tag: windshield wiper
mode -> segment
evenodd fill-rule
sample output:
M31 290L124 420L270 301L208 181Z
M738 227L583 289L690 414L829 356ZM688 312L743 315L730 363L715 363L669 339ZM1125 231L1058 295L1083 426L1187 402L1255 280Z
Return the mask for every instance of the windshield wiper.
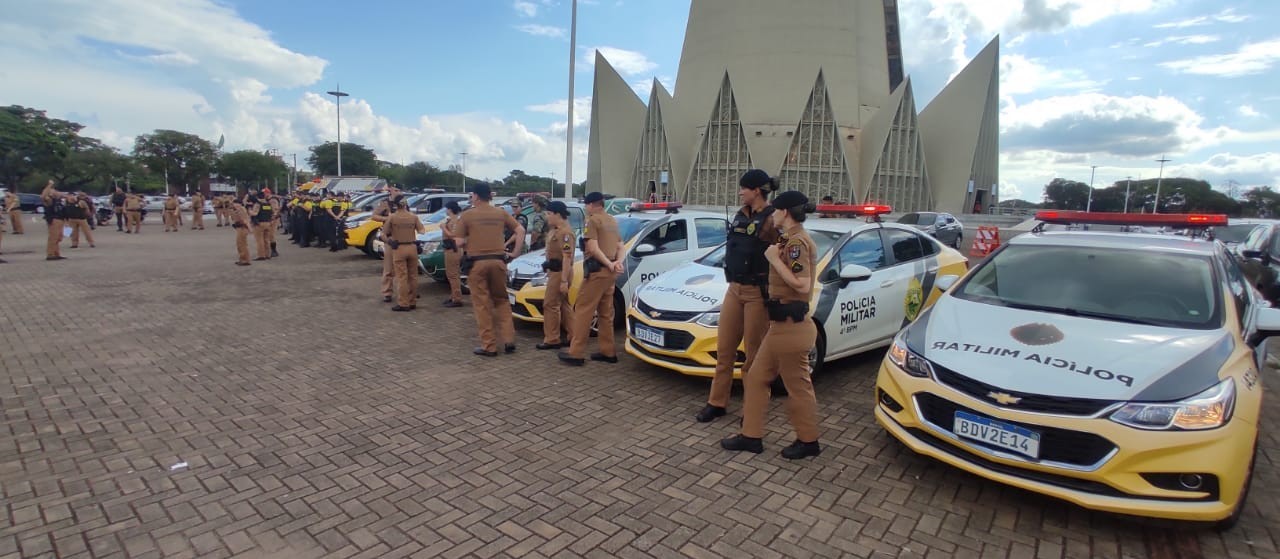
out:
M1123 316L1097 312L1079 310L1070 308L1001 301L1004 307L1061 314L1069 316L1093 318L1126 323L1155 326L1168 326L1165 323L1133 317Z

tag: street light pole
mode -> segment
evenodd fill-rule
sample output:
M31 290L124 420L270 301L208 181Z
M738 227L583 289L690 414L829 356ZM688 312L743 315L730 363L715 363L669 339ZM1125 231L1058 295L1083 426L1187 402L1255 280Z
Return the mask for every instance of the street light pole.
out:
M337 174L340 178L342 175L341 138L341 127L340 104L341 98L350 95L340 90L340 85L334 90L326 93L335 97L335 103L337 118Z
M1087 212L1091 211L1092 194L1096 172L1097 165L1091 165L1091 179L1089 184L1089 188L1087 202L1085 211Z
M572 0L572 6L570 44L569 71L568 118L566 136L566 197L572 197L573 171L573 142L575 91L574 85L576 58L576 34L577 12L577 0Z
M1159 213L1158 205L1160 194L1162 179L1163 167L1165 163L1170 161L1172 161L1163 155L1161 158L1155 161L1161 164L1157 182L1157 188L1153 213Z
M1131 179L1130 175L1127 179L1126 190L1126 194L1124 204L1124 208L1123 213L1128 213L1128 206L1130 197Z
M467 152L459 152L462 157L461 174L462 192L466 193L466 188L465 183L466 177L465 173Z

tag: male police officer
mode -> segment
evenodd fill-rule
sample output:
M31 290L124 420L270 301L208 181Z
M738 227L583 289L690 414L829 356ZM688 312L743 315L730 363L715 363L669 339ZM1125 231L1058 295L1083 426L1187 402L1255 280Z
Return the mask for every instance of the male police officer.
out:
M382 230L370 232L371 235L382 234L383 241L386 242L386 224L392 211L387 200L400 195L400 191L394 187L389 187L387 198L377 204L370 219L376 222L382 223ZM394 270L392 262L384 256L381 280L381 291L384 302L392 302L394 282ZM318 212L318 209L313 209L313 212Z
M65 201L66 207L65 211L67 222L72 230L71 248L78 248L80 235L83 234L90 247L95 247L94 240L87 220L94 217L86 195L76 195L68 194Z
M441 228L443 238L442 243L444 251L446 271L446 275L450 288L450 297L443 302L444 307L454 308L462 306L462 297L460 271L462 259L462 255L457 243L458 235L458 222L462 210L457 201L450 201L445 204L447 216L445 222Z
M265 261L271 259L269 242L270 230L273 224L272 217L272 207L268 201L251 192L246 196L249 203L249 210L253 224L253 230L255 237L258 257L254 261Z
M392 262L398 294L398 302L390 310L400 312L416 309L417 290L418 254L416 242L416 234L425 232L425 227L415 214L408 211L403 195L398 195L388 203L393 212L388 218L384 226L386 248L384 258Z
M234 227L236 235L237 266L249 266L250 254L248 246L248 239L250 228L250 219L247 211L240 200L234 198L229 202L224 200L223 203L230 206L224 213L230 227Z
M140 234L141 218L141 213L145 203L143 199L140 195L130 193L126 197L124 204L124 211L127 219L125 233Z
M62 193L54 189L54 180L49 180L41 194L41 198L44 205L44 217L48 226L48 233L46 251L46 260L61 260L66 258L60 255L60 243L65 222L65 200Z
M201 192L197 192L191 197L192 209L192 230L204 230L203 219L203 211L205 200L203 195Z
M708 422L725 414L732 387L737 350L741 342L745 345L745 358L742 371L748 371L769 324L765 307L769 266L764 256L766 250L779 237L770 217L774 211L767 197L778 188L777 181L762 170L752 169L740 178L739 199L742 206L735 215L728 232L724 268L729 285L722 305L717 335L717 361L707 403L694 417L698 422Z
M559 201L552 201L547 204L545 217L550 229L546 236L546 260L543 265L547 278L544 301L543 316L544 340L535 347L540 350L558 349L562 347L561 336L562 331L572 333L572 308L567 301L572 278L575 249L574 233L568 219L570 215L566 205ZM572 341L571 333L566 340Z
M540 250L548 246L545 240L547 229L547 218L546 214L548 203L547 198L541 195L535 195L532 201L533 209L528 219L530 239L530 250Z
M491 204L492 192L489 184L481 182L471 187L471 208L462 214L458 224L458 247L466 251L470 267L468 283L471 291L472 304L478 327L481 346L472 350L477 356L496 357L498 338L504 343L504 351L511 354L515 351L513 318L506 290L507 271L506 261L522 251L525 229L506 211ZM514 249L508 253L504 249L504 229L513 230Z
M170 193L163 204L163 222L165 227L164 232L178 232L178 219L180 212L180 203L177 197L176 193Z
M613 323L614 311L613 298L616 276L624 271L623 257L624 251L616 219L604 211L604 195L599 192L591 192L585 196L588 218L582 237L585 241L584 254L584 280L575 305L575 314L571 332L571 342L567 352L561 351L557 356L565 364L580 366L585 363L584 356L589 339L592 317L596 317L600 351L589 356L594 361L617 363L617 352L614 342Z
M4 197L4 210L8 215L13 234L24 234L22 218L20 197L14 191L7 191Z

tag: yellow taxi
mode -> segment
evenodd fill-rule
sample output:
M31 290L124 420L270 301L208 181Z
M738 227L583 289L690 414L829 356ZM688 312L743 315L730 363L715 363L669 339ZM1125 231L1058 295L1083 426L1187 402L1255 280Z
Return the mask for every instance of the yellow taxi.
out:
M965 273L968 258L909 225L881 222L878 216L890 213L892 208L881 205L819 205L820 215L842 216L828 219L812 216L803 224L817 246L818 282L809 306L819 334L809 360L814 370L827 361L887 346L898 331L937 299L940 293L933 284L940 275ZM720 307L728 286L723 267L725 249L724 245L702 259L682 265L638 287L627 313L625 351L643 361L687 375L712 377L717 359L717 331ZM740 345L736 362L740 365L745 358ZM735 379L742 376L736 367Z
M985 478L1101 511L1214 523L1221 529L1232 527L1244 510L1258 444L1266 338L1280 335L1280 309L1270 308L1246 281L1229 249L1213 239L1120 232L1133 226L1201 227L1226 224L1226 215L1117 214L1053 211L1036 215L1042 223L1112 225L1117 231L1044 231L1042 227L1014 238L964 276L948 275L936 280L944 296L895 338L881 366L875 389L876 422L912 450Z

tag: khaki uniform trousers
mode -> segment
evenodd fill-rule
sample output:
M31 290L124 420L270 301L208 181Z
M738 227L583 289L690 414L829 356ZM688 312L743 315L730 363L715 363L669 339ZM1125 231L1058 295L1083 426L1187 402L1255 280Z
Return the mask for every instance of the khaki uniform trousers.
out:
M771 383L780 375L788 394L786 401L786 408L798 440L805 442L818 441L816 398L810 376L808 356L817 336L816 325L809 319L798 323L789 321L772 321L751 367L744 379L744 399L742 433L746 437L763 438L764 423L771 395Z
M236 249L239 262L249 263L250 259L249 242L248 244L249 226L235 228L236 236Z
M271 229L272 223L270 221L255 224L254 226L258 258L270 259L270 250L269 237L271 234Z
M568 353L573 358L585 358L587 345L590 338L590 328L593 316L598 323L597 334L601 354L613 358L618 354L615 346L613 324L615 308L613 296L615 288L616 273L611 270L600 270L586 278L579 292L574 308L574 318L571 331L571 341Z
M742 368L743 376L749 371L769 325L768 315L765 306L765 299L759 286L730 282L722 305L717 333L717 362L708 400L709 405L725 408L731 395L737 351L740 344L745 346L745 358Z
M221 226L225 223L230 224L230 219L224 219L225 211L220 207L215 207L215 216L217 221L217 225Z
M460 251L456 250L445 250L444 253L445 258L446 276L450 289L450 301L462 303L461 276L461 268L462 256Z
M395 249L385 248L389 251L384 257L392 262L398 294L398 305L402 307L408 307L416 304L418 285L418 274L417 251L414 243L405 243Z
M79 238L82 233L90 246L94 246L95 243L91 233L91 229L86 219L70 219L69 223L72 229L71 248L77 248L79 244Z
M165 232L176 231L178 230L177 221L178 211L163 210L163 220L165 227Z
M197 229L204 230L203 219L203 208L193 208L192 213L192 231Z
M59 244L62 239L63 228L65 224L64 220L60 219L54 219L48 223L48 234L46 252L47 257L54 257L61 256Z
M486 351L496 351L500 340L504 345L514 343L514 328L510 305L506 289L507 266L502 260L487 259L474 261L469 273L468 282L471 294L472 304L482 348Z
M391 297L395 295L394 284L394 266L390 254L391 248L384 244L383 265L381 280L381 294L385 297Z
M141 217L141 211L127 211L125 212L127 219L126 231L131 230L136 233L140 233Z
M9 212L9 217L11 224L13 234L24 234L24 226L22 218L22 214L20 210L13 210Z
M573 339L573 321L574 317L573 306L568 303L568 292L561 292L560 272L549 272L550 276L546 285L543 306L543 321L544 337L543 342L547 344L561 344L561 330L568 333L565 341L571 343Z

